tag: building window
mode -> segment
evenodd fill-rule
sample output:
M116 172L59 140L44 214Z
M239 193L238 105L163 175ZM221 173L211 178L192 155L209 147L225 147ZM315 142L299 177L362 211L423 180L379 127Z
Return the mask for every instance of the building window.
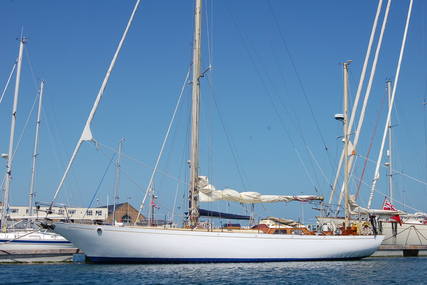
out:
M14 208L11 208L10 211L12 213L18 213L18 209Z
M68 214L73 215L76 213L76 210L68 210Z
M132 218L130 216L126 215L122 216L122 222L125 223L130 223Z
M30 213L29 212L28 208L27 210L26 208L26 214Z
M86 213L87 216L92 216L93 214L92 210L87 210Z
M63 209L59 209L58 212L58 214L63 215L64 214L64 210Z
M95 213L96 216L102 216L102 210L97 210Z

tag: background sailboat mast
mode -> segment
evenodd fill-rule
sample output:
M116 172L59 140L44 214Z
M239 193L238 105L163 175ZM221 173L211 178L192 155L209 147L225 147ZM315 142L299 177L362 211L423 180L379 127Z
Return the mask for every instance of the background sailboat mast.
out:
M389 195L390 203L393 204L393 177L392 168L392 125L391 116L390 119L388 127L388 144L389 144L387 153L388 157L388 163L389 189ZM387 87L387 88L389 108L392 108L391 103L391 97L392 93L391 86L391 81L389 80L388 79L386 83Z
M42 80L40 84L38 109L36 125L35 137L33 153L32 160L32 169L30 186L29 195L29 208L28 215L31 216L33 215L33 208L34 188L35 180L36 166L36 162L38 154L39 136L40 120L42 108L42 102L44 90L44 81Z
M22 61L23 54L23 50L26 39L22 35L19 41L20 41L19 52L17 63L17 68L15 88L14 95L13 107L12 112L11 127L9 145L7 160L6 175L5 185L4 192L3 200L2 213L1 223L2 231L6 231L7 227L7 218L9 206L9 195L10 187L12 176L12 169L14 142L14 135L16 123L16 117L18 101L19 94L20 80Z
M125 29L120 40L105 76L89 115L82 132L81 136L76 145L73 152L71 157L66 167L65 171L57 188L52 199L49 209L50 212L56 199L67 177L72 165L83 142L88 141L95 141L92 135L91 128L91 124L96 112L102 98L111 74L115 65L115 63L118 57L131 25L141 0L137 0L134 7Z
M190 226L193 227L197 225L199 217L198 204L198 190L197 186L199 162L199 118L200 96L200 59L201 37L201 0L196 0L195 4L194 27L193 59L193 68L192 91L192 111L191 134L190 165L189 201L189 218Z
M361 94L365 78L367 67L369 60L371 52L372 45L374 40L377 28L378 21L381 11L383 0L379 0L377 9L370 36L368 47L366 52L361 74L353 106L350 118L349 129L352 129L353 123L355 118L360 96ZM329 199L329 204L331 205L341 172L344 156L344 150L343 150L340 158L335 178L333 184Z
M118 150L118 154L116 162L115 179L114 188L113 207L113 217L112 224L115 225L116 223L116 207L117 203L119 200L120 177L120 173L121 165L120 166L121 161L122 145L124 141L124 138L122 138L119 143Z
M371 190L368 202L367 208L370 209L372 204L373 198L376 188L376 184L380 177L379 174L380 167L383 155L383 153L386 137L387 139L387 132L389 127L389 123L391 119L392 108L393 106L399 78L401 65L405 48L407 35L410 21L412 12L413 0L410 0L406 21L400 52L396 72L394 81L393 82L393 88L388 110L385 128L384 129L382 141L379 153L375 170L374 176L371 187Z
M348 188L349 180L349 141L348 118L348 66L351 61L348 61L343 64L344 78L344 122L343 120L344 125L343 130L344 128L344 151L345 167L344 184L345 206L345 227L347 228L349 225L349 192Z

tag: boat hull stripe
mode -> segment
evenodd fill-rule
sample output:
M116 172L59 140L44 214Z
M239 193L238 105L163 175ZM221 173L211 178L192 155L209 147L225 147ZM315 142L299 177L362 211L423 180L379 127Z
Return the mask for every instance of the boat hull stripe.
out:
M49 244L69 244L72 242L68 241L49 241L31 240L0 240L0 243L32 243Z
M97 263L138 263L159 264L182 263L246 263L275 262L303 261L328 261L351 260L358 260L364 257L350 258L285 258L126 258L104 257L93 257L87 256L87 261Z

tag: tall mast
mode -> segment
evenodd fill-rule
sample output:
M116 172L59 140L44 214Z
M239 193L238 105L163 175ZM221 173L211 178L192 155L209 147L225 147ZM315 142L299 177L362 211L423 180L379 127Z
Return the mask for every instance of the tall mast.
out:
M362 127L364 122L366 111L372 88L373 81L376 73L376 70L384 35L388 19L391 4L391 0L388 0L384 15L380 33L377 44L370 74L368 82L366 89L362 107L360 111L359 118L355 132L353 143L353 148L357 149L358 144L360 137ZM352 169L355 156L351 156L349 163L349 172ZM343 185L341 191L339 198L338 205L338 209L340 206L342 201L343 191ZM351 133L353 123L350 117L349 133Z
M124 138L122 138L119 143L118 150L118 156L116 161L115 180L114 188L113 207L113 219L112 224L115 225L116 217L116 205L119 199L119 194L118 196L120 184L120 170L121 166L120 163L121 159L122 145L124 141Z
M2 231L5 232L7 228L7 218L9 207L9 194L12 177L12 169L14 142L14 135L16 123L16 117L18 101L19 93L20 79L22 62L24 43L25 45L26 40L22 35L19 40L20 44L19 49L19 53L17 61L17 69L15 86L13 106L11 122L10 136L8 153L7 160L6 173L6 177L4 191L1 222Z
M389 195L390 203L394 204L393 203L393 186L392 179L393 181L392 175L393 177L392 168L392 125L391 116L390 119L388 126L388 149L387 153L388 157L388 162L389 190ZM389 108L392 108L391 103L391 81L387 79L386 86L387 84L388 100Z
M193 55L193 67L192 90L192 111L191 134L190 165L189 201L189 226L194 227L197 225L199 217L198 202L198 192L199 194L197 183L198 179L199 159L199 118L200 96L200 59L201 37L201 0L196 0L194 16L194 32Z
M42 80L40 84L39 95L39 100L37 117L36 126L35 137L33 153L32 160L32 167L31 180L29 194L29 208L28 215L31 216L33 215L33 208L34 188L35 182L36 164L36 160L38 155L39 135L40 121L42 106L42 102L44 90L44 81Z
M349 226L350 211L349 210L349 192L348 188L349 180L349 150L348 152L349 146L348 120L348 67L351 61L348 61L343 64L344 80L344 123L343 131L344 135L344 149L345 167L344 184L345 206L345 229Z
M353 107L352 108L349 125L349 129L352 129L353 124L357 109L365 78L367 67L369 60L371 52L372 45L374 40L377 28L378 21L380 14L383 0L379 0L378 5L371 32L367 50L365 56L364 63L362 69L356 94ZM343 161L344 157L344 150L343 150L340 158L335 178L333 184L329 199L329 204L331 204L337 186L338 180L340 176Z
M390 101L390 105L388 109L387 117L382 139L380 150L378 156L377 163L375 169L374 176L371 187L371 190L368 202L367 208L370 209L372 204L373 198L376 188L376 184L380 177L379 174L380 167L383 155L383 151L386 138L387 140L387 131L389 126L389 122L390 122L393 103L394 101L399 79L401 65L406 44L406 40L410 21L412 12L413 0L410 0L409 5L402 42L396 71L395 78L393 82L393 88Z

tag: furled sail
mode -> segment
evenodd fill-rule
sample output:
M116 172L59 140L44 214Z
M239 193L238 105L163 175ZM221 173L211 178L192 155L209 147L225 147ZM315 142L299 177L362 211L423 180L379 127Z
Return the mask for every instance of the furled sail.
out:
M372 215L387 216L403 215L407 213L398 210L394 211L392 210L376 209L367 209L360 206L355 202L355 198L354 195L351 195L349 201L350 206L351 210L351 214L357 215L358 214Z
M257 192L239 192L233 189L227 188L223 190L217 190L213 185L209 184L208 178L205 176L199 176L198 186L199 192L199 202L212 202L224 200L242 203L262 203L283 202L296 201L305 202L315 200L321 200L325 199L321 196L307 195L290 196L284 195L263 195Z

